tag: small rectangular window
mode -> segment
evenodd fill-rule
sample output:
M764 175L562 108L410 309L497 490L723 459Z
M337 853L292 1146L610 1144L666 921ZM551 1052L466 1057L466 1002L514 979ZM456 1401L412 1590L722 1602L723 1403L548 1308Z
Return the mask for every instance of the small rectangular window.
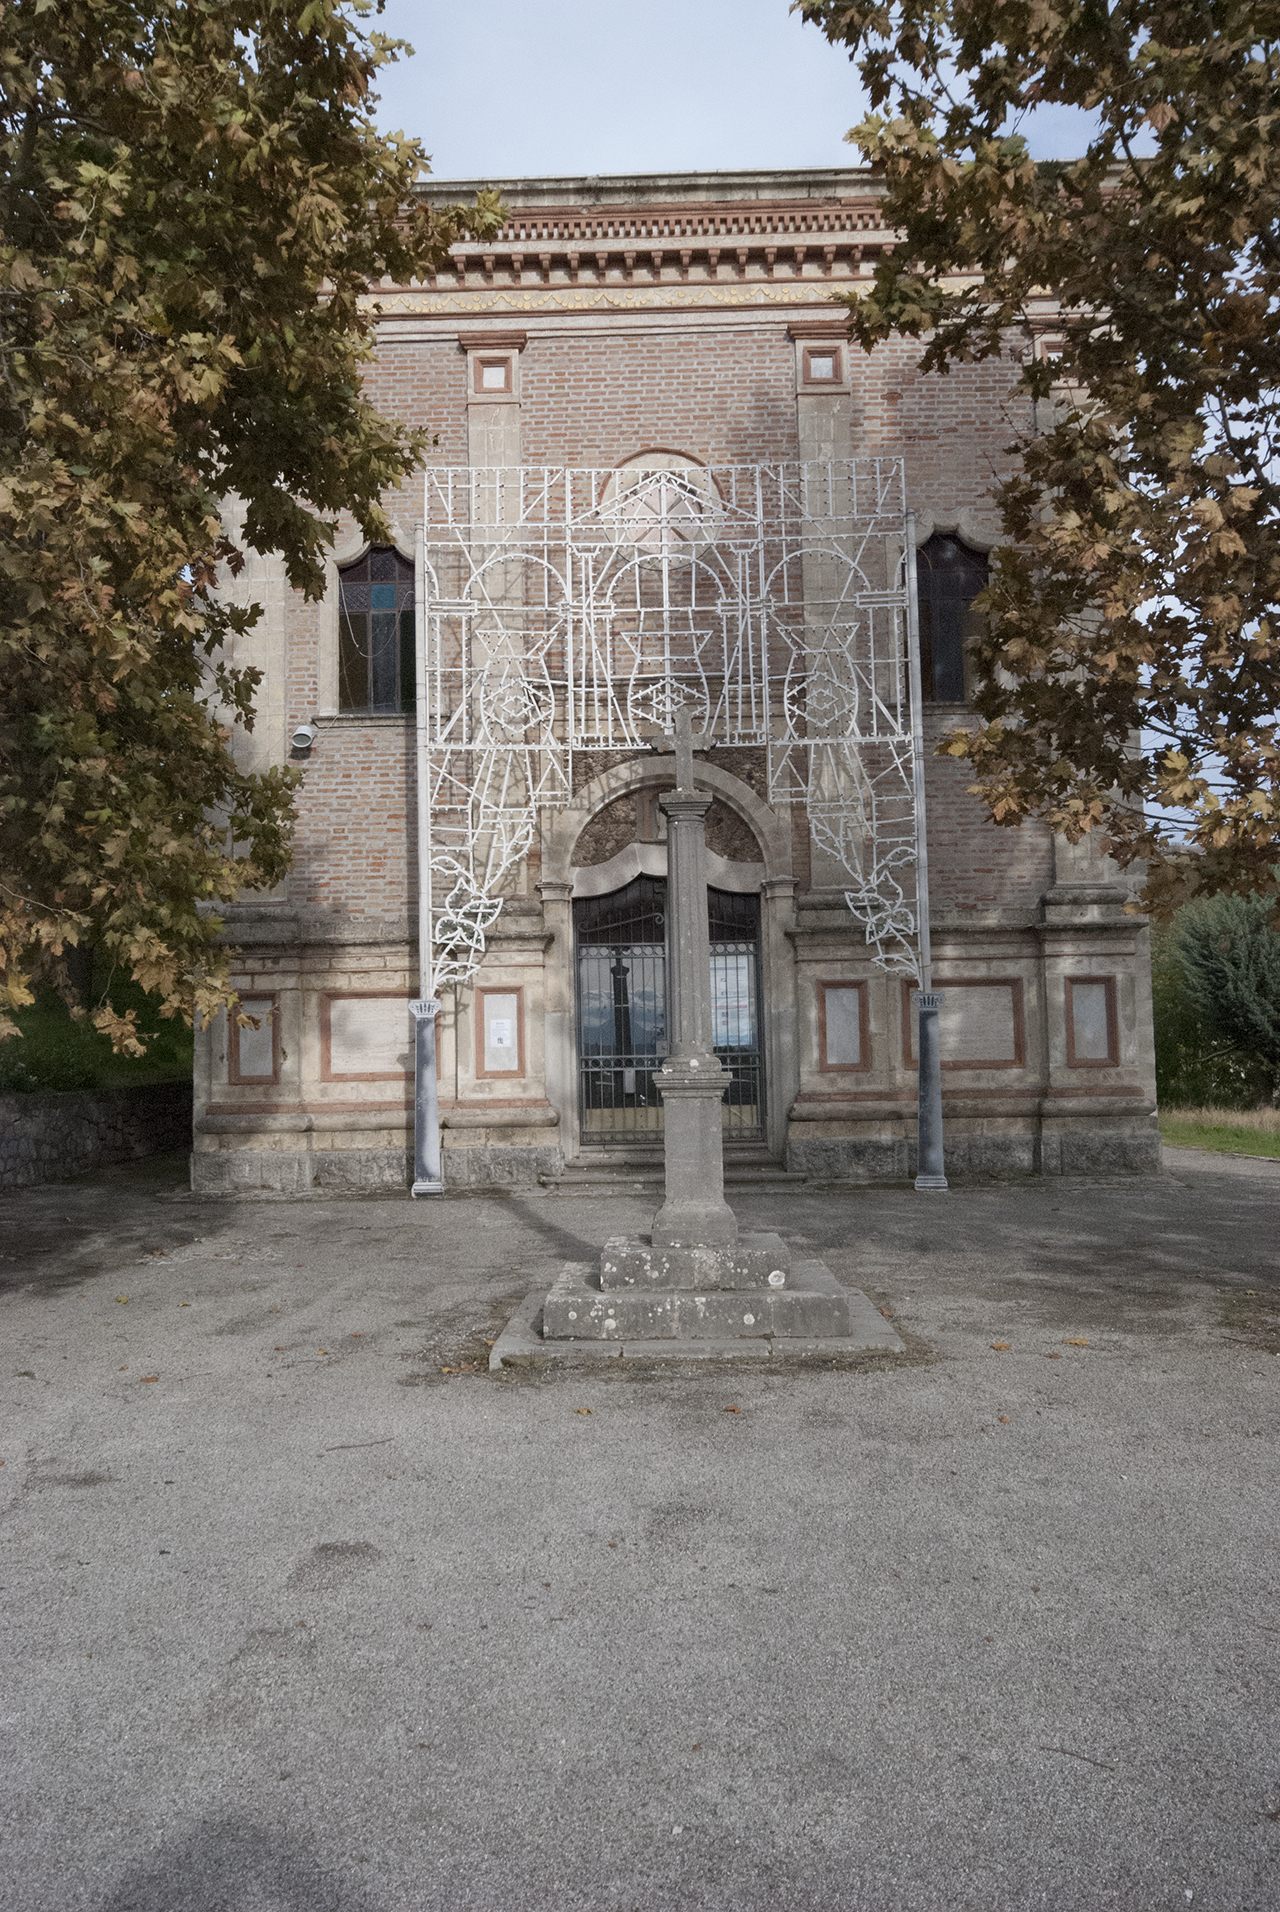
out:
M478 357L475 362L475 390L485 393L503 393L512 391L512 363L509 357Z
M871 1066L867 988L864 982L819 982L818 989L818 1052L819 1070L824 1073L864 1070Z
M835 383L840 381L842 374L842 354L839 347L806 348L803 355L804 378L806 383Z

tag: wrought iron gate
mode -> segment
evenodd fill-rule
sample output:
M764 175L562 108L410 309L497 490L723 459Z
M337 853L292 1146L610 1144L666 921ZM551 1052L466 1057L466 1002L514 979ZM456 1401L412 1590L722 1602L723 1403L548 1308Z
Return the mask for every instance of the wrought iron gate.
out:
M665 878L641 876L617 893L575 901L577 1023L580 1137L584 1147L656 1143L662 1135L663 1112L653 1078L667 1052L665 1021ZM760 1035L759 896L708 890L714 1049L732 1076L724 1099L725 1140L762 1140L765 1133L764 1067Z

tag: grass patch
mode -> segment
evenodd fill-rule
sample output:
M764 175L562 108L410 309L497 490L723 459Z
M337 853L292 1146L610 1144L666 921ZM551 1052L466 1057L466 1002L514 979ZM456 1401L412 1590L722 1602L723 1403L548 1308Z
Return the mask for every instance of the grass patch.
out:
M1161 1109L1158 1122L1162 1140L1175 1146L1193 1147L1235 1154L1280 1158L1280 1109L1239 1110L1215 1107Z
M73 1022L60 998L52 991L42 992L33 1005L14 1014L22 1035L0 1044L0 1094L58 1090L112 1089L191 1079L193 1063L193 1033L177 1020L163 1020L146 994L129 984L112 989L112 1001L117 1010L138 1009L140 1030L154 1033L142 1058L113 1055L109 1040L93 1029Z

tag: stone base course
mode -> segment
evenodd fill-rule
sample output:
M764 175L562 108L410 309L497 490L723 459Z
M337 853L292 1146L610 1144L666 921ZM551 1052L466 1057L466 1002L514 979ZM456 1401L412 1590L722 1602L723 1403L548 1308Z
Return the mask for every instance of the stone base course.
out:
M1156 1127L1101 1129L1082 1126L1079 1130L1039 1135L970 1135L949 1133L944 1126L945 1173L960 1180L1009 1180L1027 1176L1076 1175L1157 1175L1161 1173L1161 1141ZM786 1167L816 1182L849 1181L864 1184L912 1180L918 1171L914 1138L889 1139L797 1136L793 1130L787 1146Z
M413 1177L412 1150L403 1148L279 1150L238 1148L197 1149L191 1156L191 1185L194 1193L230 1197L270 1194L301 1196L314 1194L400 1192L407 1196ZM443 1156L445 1189L536 1186L541 1177L554 1178L564 1168L559 1146L444 1149Z

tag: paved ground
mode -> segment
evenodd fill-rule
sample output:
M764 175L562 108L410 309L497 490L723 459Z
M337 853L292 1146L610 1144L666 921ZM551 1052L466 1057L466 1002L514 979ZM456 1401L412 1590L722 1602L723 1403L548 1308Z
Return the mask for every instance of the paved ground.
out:
M1276 1505L1280 1308L1275 1249L1280 1167L1170 1151L1171 1176L1153 1183L748 1198L742 1218L812 1246L893 1312L910 1352L845 1371L488 1376L485 1345L517 1298L647 1215L642 1205L552 1196L237 1204L192 1201L171 1162L14 1197L0 1205L0 1504L5 1778L0 1906L31 1912L393 1912L406 1908L925 1912L1199 1908L1270 1912L1280 1903L1280 1622Z

